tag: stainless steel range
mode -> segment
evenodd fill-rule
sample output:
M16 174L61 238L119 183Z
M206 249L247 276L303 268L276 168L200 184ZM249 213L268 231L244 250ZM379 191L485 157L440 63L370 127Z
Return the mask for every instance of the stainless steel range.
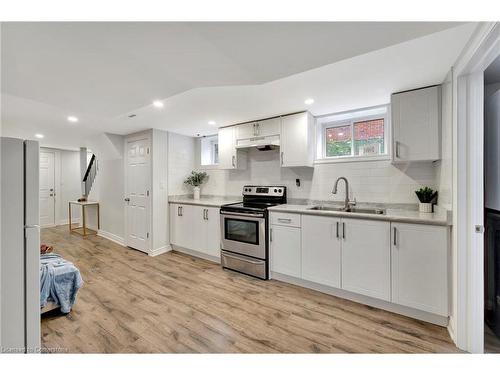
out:
M221 206L221 262L223 267L263 279L269 279L269 268L268 207L286 203L286 186L243 186L243 202L225 205Z

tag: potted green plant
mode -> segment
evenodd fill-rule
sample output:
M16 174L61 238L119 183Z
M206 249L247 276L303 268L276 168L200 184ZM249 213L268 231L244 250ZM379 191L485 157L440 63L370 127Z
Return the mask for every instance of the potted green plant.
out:
M419 211L425 213L432 213L433 211L433 205L436 201L438 192L426 186L416 191L415 192L420 202L419 205Z
M185 179L184 183L193 187L193 195L195 200L199 200L200 198L200 187L208 178L208 174L205 172L200 172L192 171L190 175Z

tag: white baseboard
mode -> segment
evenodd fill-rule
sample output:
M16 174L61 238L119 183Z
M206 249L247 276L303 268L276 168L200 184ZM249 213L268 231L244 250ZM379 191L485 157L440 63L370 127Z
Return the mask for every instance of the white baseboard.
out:
M170 251L173 249L171 247L167 245L156 249L155 250L151 250L148 254L149 256L154 257Z
M176 251L190 255L196 257L211 261L220 264L220 257L218 257L210 255L200 252L182 247L172 244L172 249Z
M64 219L59 221L58 225L69 225L69 221L68 219ZM78 219L74 219L76 220L72 220L72 226L75 225L80 225L80 220Z
M449 325L448 323L448 332L450 336L451 340L456 346L457 344L457 339L455 335L455 330L454 332L453 327L451 323L451 321Z
M400 305L370 297L365 296L332 287L326 286L298 278L274 272L271 272L271 278L277 280L300 286L338 297L350 300L359 303L378 308L402 315L411 317L420 320L435 324L447 328L449 319L445 317Z
M118 244L122 246L125 246L124 238L103 230L98 230L97 235L107 239ZM93 229L91 228L90 228L88 229Z

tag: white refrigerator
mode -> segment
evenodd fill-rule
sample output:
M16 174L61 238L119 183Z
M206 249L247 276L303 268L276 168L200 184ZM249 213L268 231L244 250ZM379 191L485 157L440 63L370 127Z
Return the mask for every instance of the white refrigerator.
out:
M0 140L1 206L0 292L0 346L2 352L22 353L38 352L40 347L40 286L39 265L40 259L39 196L39 142L3 137Z

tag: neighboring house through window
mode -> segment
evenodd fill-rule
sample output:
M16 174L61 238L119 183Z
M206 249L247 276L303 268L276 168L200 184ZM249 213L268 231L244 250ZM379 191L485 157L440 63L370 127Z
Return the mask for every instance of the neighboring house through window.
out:
M388 106L385 105L371 108L318 117L317 160L331 160L351 158L361 158L380 157L388 154Z

